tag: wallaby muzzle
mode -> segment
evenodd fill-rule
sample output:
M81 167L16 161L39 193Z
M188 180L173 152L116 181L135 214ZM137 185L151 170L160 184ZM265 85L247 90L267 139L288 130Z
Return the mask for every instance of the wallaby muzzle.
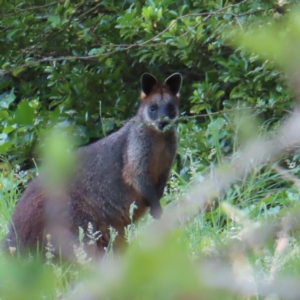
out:
M164 122L160 122L157 124L157 128L162 131L169 123L170 122L162 121Z

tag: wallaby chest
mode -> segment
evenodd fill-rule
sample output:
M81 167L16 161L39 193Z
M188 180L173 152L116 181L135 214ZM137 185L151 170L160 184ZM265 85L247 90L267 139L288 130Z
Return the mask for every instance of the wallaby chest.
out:
M152 140L151 155L149 162L149 171L151 180L155 183L159 182L162 176L163 176L169 171L173 161L175 155L177 142L177 137L175 132L168 132L168 135L160 134L158 135Z

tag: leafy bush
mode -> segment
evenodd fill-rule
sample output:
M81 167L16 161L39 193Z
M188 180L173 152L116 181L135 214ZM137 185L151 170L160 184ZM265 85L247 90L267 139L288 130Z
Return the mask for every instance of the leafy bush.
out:
M134 115L139 102L139 77L145 70L163 78L174 72L180 71L185 78L181 98L181 110L187 116L217 112L220 116L230 109L252 107L265 118L275 117L275 121L292 107L291 95L285 87L280 73L272 68L269 62L260 63L256 54L248 55L242 50L231 49L223 35L228 26L238 24L244 31L253 20L262 24L262 16L272 16L276 22L280 22L285 12L292 8L292 3L277 4L272 1L244 1L240 4L233 1L223 6L215 1L197 2L150 1L142 2L122 1L117 4L113 1L65 1L53 2L30 1L24 2L16 0L14 4L9 1L2 1L0 65L0 113L1 119L0 152L18 163L26 162L32 165L30 158L36 157L35 146L46 128L53 126L69 129L81 145L88 143L120 127L123 121ZM211 119L199 116L196 127L205 132ZM214 145L210 144L197 149L210 151ZM190 134L200 135L191 129ZM194 120L189 127L194 127Z

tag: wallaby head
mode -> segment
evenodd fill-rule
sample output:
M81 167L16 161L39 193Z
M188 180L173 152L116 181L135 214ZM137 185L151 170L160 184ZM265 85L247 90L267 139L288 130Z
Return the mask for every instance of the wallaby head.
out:
M175 73L168 77L163 83L159 83L157 79L152 75L148 73L144 73L141 79L142 91L141 95L142 103L138 113L146 123L150 124L154 128L159 131L165 131L167 125L172 122L178 117L179 113L179 93L181 86L182 81L182 77L179 73Z

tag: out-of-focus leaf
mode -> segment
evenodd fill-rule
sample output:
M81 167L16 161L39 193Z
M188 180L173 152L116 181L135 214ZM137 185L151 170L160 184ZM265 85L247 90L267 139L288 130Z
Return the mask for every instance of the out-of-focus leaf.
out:
M18 107L15 113L15 118L14 120L17 124L22 125L33 125L34 123L34 108L30 106L29 102L28 100L24 100L20 103L19 103Z
M6 92L2 94L0 94L0 108L7 108L5 109L9 108L10 104L16 99L16 97L14 93L14 91L12 88L11 92Z
M264 59L268 60L272 59L284 67L287 68L294 66L300 62L300 56L299 51L300 43L299 39L300 33L300 21L299 17L300 11L294 11L283 21L279 23L273 22L273 24L262 27L262 26L255 27L245 34L236 29L235 32L234 45L243 45L248 51L252 51L260 55Z

